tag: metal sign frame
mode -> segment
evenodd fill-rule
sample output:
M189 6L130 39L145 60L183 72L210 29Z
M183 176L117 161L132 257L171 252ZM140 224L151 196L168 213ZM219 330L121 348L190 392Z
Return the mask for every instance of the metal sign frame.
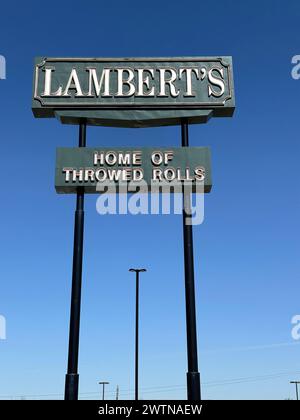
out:
M46 118L57 117L62 123L71 124L79 124L84 117L87 125L95 125L138 128L143 127L153 127L167 125L180 125L181 118L189 118L189 123L205 123L211 116L222 117L231 117L234 111L235 103L231 57L226 56L222 57L200 57L102 58L72 58L38 57L35 61L32 108L35 118ZM166 91L164 97L158 94L154 95L140 95L135 93L127 97L125 93L123 98L115 94L101 95L100 89L98 95L82 94L83 98L70 95L56 95L57 91L43 97L43 87L45 83L45 74L46 69L54 73L56 85L61 87L62 78L66 84L66 75L70 75L72 71L94 70L103 71L105 65L110 72L109 82L112 90L116 92L117 80L114 72L120 70L131 70L135 72L139 70L149 71L149 65L153 71L159 70L174 71L178 76L176 83L180 84L179 97L171 97L171 87L165 86ZM187 90L187 72L185 83L183 74L190 68L189 78L190 88L192 95L185 95L181 92L185 84ZM217 80L222 80L224 91L220 97L210 86L211 94L207 94L211 82L215 89L218 85ZM147 78L153 83L152 88L159 89L159 76ZM82 92L89 90L85 84ZM168 84L176 81L164 80ZM215 71L219 72L219 74L209 73ZM222 78L215 79L222 74ZM197 72L193 76L193 71Z

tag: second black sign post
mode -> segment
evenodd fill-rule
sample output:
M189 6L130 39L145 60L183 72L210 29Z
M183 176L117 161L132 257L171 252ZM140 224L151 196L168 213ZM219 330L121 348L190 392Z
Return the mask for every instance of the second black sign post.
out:
M200 384L200 375L198 371L197 339L196 318L195 290L194 279L194 267L193 244L193 232L191 223L189 219L191 215L191 192L186 191L184 192L183 209L183 227L184 249L185 290L186 310L186 323L187 345L188 368L187 377L187 396L189 401L196 401L201 399ZM182 147L189 147L188 126L188 120L184 119L181 124Z
M78 188L77 192L75 218L74 231L73 265L72 272L72 285L70 323L69 337L68 368L66 376L65 389L65 400L78 400L78 386L79 382L78 367L79 340L80 324L81 295L82 275L83 246L84 224L84 189ZM79 126L79 147L86 147L86 122L81 122Z

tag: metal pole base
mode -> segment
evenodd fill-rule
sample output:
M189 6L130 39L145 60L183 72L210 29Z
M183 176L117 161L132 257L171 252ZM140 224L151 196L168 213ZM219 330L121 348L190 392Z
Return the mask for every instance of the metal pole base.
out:
M65 400L78 400L78 393L79 375L77 374L66 374L65 391Z
M187 392L188 400L191 401L197 401L201 400L200 385L200 376L199 372L187 372Z

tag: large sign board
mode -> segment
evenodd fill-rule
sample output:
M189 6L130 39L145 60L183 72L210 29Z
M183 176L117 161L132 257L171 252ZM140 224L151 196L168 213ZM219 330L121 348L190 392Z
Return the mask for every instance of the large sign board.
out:
M235 104L232 69L232 58L227 57L190 57L166 58L37 58L35 64L32 108L35 117L42 118L57 117L64 123L78 124L83 118L88 124L127 127L142 127L179 124L182 118L188 118L189 123L197 123L206 122L211 116L222 117L231 117L234 111Z
M63 194L76 193L80 187L85 193L97 193L97 185L112 183L116 185L116 192L122 192L119 184L141 185L147 191L158 186L165 187L166 192L170 192L168 186L179 186L183 184L195 192L210 192L212 185L211 176L210 151L208 147L181 148L134 148L113 149L99 147L99 148L57 148L55 188L57 192ZM197 184L203 188L196 189Z

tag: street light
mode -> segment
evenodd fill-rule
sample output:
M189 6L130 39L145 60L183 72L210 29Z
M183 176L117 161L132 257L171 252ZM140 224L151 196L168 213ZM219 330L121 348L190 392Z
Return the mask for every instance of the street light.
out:
M128 270L131 272L135 272L136 274L136 317L135 338L135 400L138 400L138 351L139 349L138 344L139 324L139 273L142 272L146 272L147 270L143 268L141 269L136 269L132 268Z
M300 381L290 381L291 384L295 384L296 388L296 399L299 400L298 395L298 384L300 384Z
M104 400L105 389L105 385L107 385L110 383L108 382L103 381L98 383L103 386L102 393L102 400Z

